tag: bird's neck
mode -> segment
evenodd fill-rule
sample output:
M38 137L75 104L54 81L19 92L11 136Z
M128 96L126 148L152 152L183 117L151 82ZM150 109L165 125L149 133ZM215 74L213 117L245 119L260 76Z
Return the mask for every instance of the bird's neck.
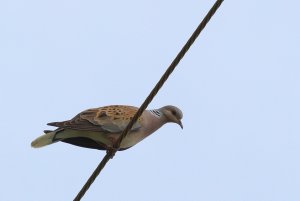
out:
M152 134L154 132L158 129L163 125L166 123L166 119L163 113L158 109L152 109L154 110L149 110L149 114L148 112L149 118L149 122L148 120L146 128L149 134L148 135ZM153 126L154 125L156 126Z

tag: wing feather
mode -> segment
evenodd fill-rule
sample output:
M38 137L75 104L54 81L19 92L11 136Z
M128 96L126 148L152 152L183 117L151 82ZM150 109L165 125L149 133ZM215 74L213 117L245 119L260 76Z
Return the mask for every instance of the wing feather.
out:
M136 112L137 108L136 107L128 106L112 105L114 106L109 106L97 108L89 109L84 111L80 113L70 120L66 121L48 123L48 125L57 127L77 130L90 131L98 131L112 133L118 133L123 131L126 127L129 122ZM140 121L143 120L141 116L138 121L133 126L132 130L138 130L141 126Z

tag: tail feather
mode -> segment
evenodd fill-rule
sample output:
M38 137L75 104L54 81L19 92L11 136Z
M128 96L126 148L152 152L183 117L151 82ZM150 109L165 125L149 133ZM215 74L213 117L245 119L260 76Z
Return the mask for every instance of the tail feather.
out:
M48 133L41 136L37 138L33 141L32 140L31 146L34 148L38 148L54 143L53 140L54 137L56 132L54 131L52 132L48 132Z

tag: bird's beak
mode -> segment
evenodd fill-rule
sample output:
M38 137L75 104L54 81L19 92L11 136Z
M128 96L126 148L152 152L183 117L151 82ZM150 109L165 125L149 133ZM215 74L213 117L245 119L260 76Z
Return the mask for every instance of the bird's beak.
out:
M180 119L178 122L177 122L179 126L183 129L183 125Z

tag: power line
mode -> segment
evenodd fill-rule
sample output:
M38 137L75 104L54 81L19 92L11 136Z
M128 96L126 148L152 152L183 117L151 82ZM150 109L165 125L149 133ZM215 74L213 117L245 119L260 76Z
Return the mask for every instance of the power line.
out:
M199 35L205 27L211 18L213 16L224 0L217 0L213 6L207 14L203 19L192 35L175 58L166 71L145 100L127 126L123 131L121 135L117 141L114 146L116 148L108 151L102 160L92 174L80 191L74 199L74 201L80 201L81 199L94 181L106 164L115 154L119 149L120 145L122 141L127 135L129 131L137 120L148 106L163 85L174 70L180 61L184 56Z

